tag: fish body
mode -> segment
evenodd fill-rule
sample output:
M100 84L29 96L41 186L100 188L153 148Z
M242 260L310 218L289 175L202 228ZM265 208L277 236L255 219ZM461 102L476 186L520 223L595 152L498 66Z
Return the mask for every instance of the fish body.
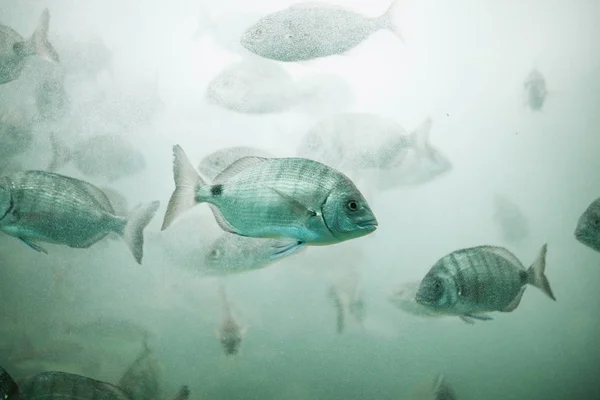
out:
M244 32L240 40L243 47L252 52L265 58L281 61L290 62L307 60L344 53L360 44L373 33L381 29L390 29L400 37L399 31L393 23L391 17L396 4L395 0L386 13L376 18L368 18L358 13L343 8L322 3L301 3L270 14L262 18L255 24Z
M145 341L144 343L144 349L123 375L117 385L119 387L129 395L132 400L157 400L160 396L161 391L160 382L160 367L153 353Z
M141 263L143 252L143 230L157 211L159 203L155 202L139 207L126 218L116 216L108 198L100 189L86 182L61 175L40 171L24 171L2 178L0 185L0 230L23 241L35 250L46 252L34 242L38 241L64 245L76 248L88 248L112 232L122 235L137 262Z
M36 85L34 96L34 99L37 110L41 120L51 120L55 121L64 116L69 105L69 99L64 84L64 76L62 75L45 77L39 84Z
M54 62L59 62L59 57L47 38L50 15L48 9L44 9L42 13L37 27L30 39L26 40L19 34L11 28L4 25L0 25L0 84L4 84L12 81L18 79L25 65L27 57L37 55L44 59Z
M217 338L221 344L223 350L226 355L234 355L238 353L246 330L239 325L233 316L229 302L224 288L221 285L219 288L223 310L223 319L220 327L216 334Z
M417 302L443 313L481 319L492 319L484 314L492 311L511 312L518 306L527 284L535 285L554 301L555 299L544 272L547 247L545 244L541 249L537 258L527 270L515 255L504 248L492 246L479 246L455 251L441 258L430 270L422 281L415 297Z
M519 206L507 198L498 194L494 195L494 217L502 237L507 242L513 244L517 244L526 239L529 235L529 226L526 218Z
M24 113L14 108L3 108L0 112L0 159L5 160L22 154L29 149L33 141L32 125L30 121Z
M581 243L594 250L600 253L600 197L590 204L580 217L577 224L574 234L575 238Z
M457 400L458 398L454 390L442 374L439 374L436 378L434 382L433 387L434 400Z
M245 146L234 146L220 149L204 157L200 162L198 166L198 170L201 175L207 178L211 181L215 179L217 175L230 165L241 158L253 156L257 157L268 158L274 157L273 154L265 150L257 148Z
M527 92L527 101L530 108L535 111L540 111L542 108L546 97L548 93L545 79L541 73L537 69L533 69L530 73L525 81L524 86Z
M321 163L301 158L269 158L247 157L238 160L217 176L212 185L206 184L194 169L180 146L174 146L174 176L176 187L168 206L162 229L166 229L178 215L199 203L206 202L210 204L216 219L223 230L243 236L261 238L287 239L289 246L276 254L281 255L297 250L303 245L324 245L337 243L366 235L374 231L377 226L377 221L367 202L351 180L341 173Z

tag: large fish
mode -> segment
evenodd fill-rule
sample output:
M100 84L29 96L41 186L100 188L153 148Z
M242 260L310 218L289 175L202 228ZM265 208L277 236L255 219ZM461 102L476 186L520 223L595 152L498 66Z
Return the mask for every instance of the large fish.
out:
M581 243L596 251L600 252L600 197L590 204L580 217L577 224L574 234L576 239Z
M262 57L275 60L288 62L308 60L343 53L357 46L375 32L381 29L389 29L401 38L400 32L392 20L397 0L394 0L388 10L381 16L374 18L368 18L355 12L337 6L313 2L297 4L283 10L267 15L245 31L240 40L241 44L248 50Z
M443 257L435 263L422 281L416 295L416 301L439 312L471 318L486 320L492 319L484 313L493 311L510 312L517 308L528 284L536 286L552 299L556 301L545 274L547 245L543 245L537 258L527 270L517 257L505 248L490 246L481 246L457 250Z
M143 231L155 214L159 206L158 201L139 206L127 218L116 216L112 206L106 195L101 190L89 183L61 175L40 171L24 171L0 178L0 230L21 240L35 250L46 253L45 249L34 243L38 241L64 245L76 248L88 248L112 232L119 234L124 239L137 262L141 264L143 253Z
M301 158L271 158L245 157L235 162L219 174L211 184L206 184L196 171L180 146L173 146L174 162L173 171L176 188L170 200L162 226L163 231L180 215L197 204L205 202L209 203L219 226L225 231L248 237L282 239L281 247L274 252L273 257L286 255L297 250L304 245L328 245L364 236L376 230L377 221L366 200L351 180L338 171L318 162Z
M55 62L59 62L59 56L48 40L47 36L48 34L50 15L48 9L44 9L41 15L37 28L30 38L26 40L10 27L4 25L0 25L0 84L8 83L14 80L18 79L24 67L27 57L36 55L48 61Z

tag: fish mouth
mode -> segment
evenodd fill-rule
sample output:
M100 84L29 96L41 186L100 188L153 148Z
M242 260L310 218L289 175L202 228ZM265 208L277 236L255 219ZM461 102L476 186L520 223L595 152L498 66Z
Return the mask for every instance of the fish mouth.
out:
M365 230L373 231L377 229L378 225L378 222L376 218L372 217L364 220L358 221L357 224L360 229Z

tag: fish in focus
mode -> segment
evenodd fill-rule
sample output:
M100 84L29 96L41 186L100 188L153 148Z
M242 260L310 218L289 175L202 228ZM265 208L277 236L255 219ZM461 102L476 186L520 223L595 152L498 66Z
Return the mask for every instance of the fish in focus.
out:
M527 219L517 204L516 204L507 198L499 194L495 194L494 199L494 212L493 216L502 238L505 242L512 244L519 244L529 236L529 227Z
M48 9L44 9L39 20L37 28L30 38L26 40L10 27L4 25L0 25L0 84L4 84L12 81L18 79L25 65L27 57L36 55L47 61L59 63L59 56L48 40L48 34L50 14Z
M96 135L79 143L71 150L53 134L50 134L53 153L53 158L47 170L53 172L58 170L72 161L79 172L88 177L101 177L110 182L138 173L144 170L146 166L145 156L136 150L129 141L119 135L108 134L104 135Z
M234 355L238 353L244 336L247 330L247 327L241 327L234 317L231 310L231 305L227 297L224 287L220 284L219 289L223 311L223 319L220 328L214 333L221 344L223 350L226 355Z
M143 253L143 231L155 214L159 206L158 201L140 206L131 212L128 218L116 216L108 198L101 190L89 183L61 175L40 171L24 171L0 178L0 230L19 239L34 250L46 253L44 249L35 243L39 241L64 245L75 248L88 248L112 232L119 234L127 244L136 261L141 264Z
M230 165L242 158L252 156L254 157L269 158L275 157L273 154L265 150L257 148L244 146L234 146L232 147L227 147L213 152L203 158L198 165L198 172L203 176L207 178L211 181L215 179L217 175Z
M10 158L21 155L30 148L33 141L33 127L31 121L24 112L14 107L2 107L0 110L0 163L3 163Z
M297 150L298 156L316 160L359 177L364 175L378 190L387 190L400 186L426 183L451 170L452 166L450 162L440 151L430 144L429 137L433 121L428 118L410 134L395 121L378 115L365 113L340 113L324 119L319 122L303 137Z
M528 76L524 83L524 87L527 93L527 102L530 108L534 111L540 111L542 108L548 93L545 79L541 73L537 69L533 69Z
M600 252L600 197L591 203L579 218L574 234L575 238L581 243L594 250Z
M146 339L144 342L144 347L141 353L126 371L120 379L117 385L119 387L129 395L132 400L154 400L158 398L161 392L160 381L160 367L157 360L152 351L149 347Z
M173 171L176 188L171 197L161 229L166 229L178 216L198 204L205 202L209 203L218 224L224 231L248 237L281 239L281 245L274 249L273 257L281 257L296 251L305 245L328 245L364 236L376 230L377 221L366 200L351 180L338 171L318 162L301 158L270 158L248 157L240 159L229 166L216 177L212 184L206 184L194 169L182 148L177 145L173 147L174 159Z
M240 42L246 49L262 57L273 60L289 62L309 60L344 53L357 46L375 32L382 29L389 29L402 39L400 31L392 20L398 0L393 0L392 4L384 14L375 18L368 18L358 13L336 6L323 3L300 3L265 16L243 33Z
M422 281L415 297L418 303L447 314L482 320L493 319L484 313L493 311L510 312L517 308L528 284L535 286L552 299L556 301L545 273L547 245L541 247L537 258L527 270L515 255L505 248L492 246L481 246L457 250L443 257L435 263Z

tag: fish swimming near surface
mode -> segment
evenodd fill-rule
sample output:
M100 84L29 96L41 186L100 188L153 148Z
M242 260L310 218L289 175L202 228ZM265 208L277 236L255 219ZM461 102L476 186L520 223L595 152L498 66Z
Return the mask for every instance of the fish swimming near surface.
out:
M106 195L97 187L84 181L53 173L32 170L13 174L0 178L0 230L19 239L36 251L47 253L44 249L34 242L44 242L64 245L75 248L88 248L112 232L119 234L125 241L137 262L141 264L143 253L143 231L157 211L160 203L156 201L142 205L133 210L127 218L117 216Z
M265 16L244 32L240 40L243 47L252 52L262 57L279 61L291 62L309 60L344 53L357 46L375 32L382 29L389 29L402 39L399 28L392 21L398 0L393 0L392 4L384 14L375 18L368 18L358 13L333 5L312 2L295 4L283 10L278 11Z
M484 313L495 311L510 312L517 308L528 284L535 286L552 299L556 300L545 273L547 245L544 244L536 259L527 270L517 257L505 248L492 246L481 246L457 250L443 257L435 263L422 281L415 297L418 303L447 314L482 320L493 319Z
M527 103L533 111L541 111L545 101L548 91L546 85L546 81L542 74L536 69L533 69L528 76L524 83L524 87L527 93Z
M275 156L269 151L257 148L245 146L233 146L220 149L211 153L203 158L198 165L198 173L212 181L221 172L227 167L240 159L246 157L252 157L271 158Z
M225 231L247 237L281 239L281 246L275 250L272 257L280 257L296 251L305 245L328 245L364 236L376 230L378 223L366 200L351 180L340 172L321 163L301 158L273 158L245 157L233 163L218 175L211 184L205 183L190 162L182 148L177 145L173 147L174 159L173 171L176 188L170 199L161 230L166 229L177 217L197 204L205 202L209 203L218 224Z
M224 287L220 284L219 289L219 293L221 300L223 311L223 319L220 328L214 333L221 344L223 350L226 355L234 355L238 353L243 339L247 331L247 327L241 327L234 317L231 310L231 304L230 304Z
M42 13L36 29L32 36L26 40L19 34L11 28L4 25L0 25L0 84L4 84L12 81L18 79L25 65L27 57L36 55L47 61L58 63L60 59L58 54L48 40L48 34L50 14L48 9L44 9Z
M575 238L581 243L594 250L600 253L600 197L591 203L579 218L574 234Z

